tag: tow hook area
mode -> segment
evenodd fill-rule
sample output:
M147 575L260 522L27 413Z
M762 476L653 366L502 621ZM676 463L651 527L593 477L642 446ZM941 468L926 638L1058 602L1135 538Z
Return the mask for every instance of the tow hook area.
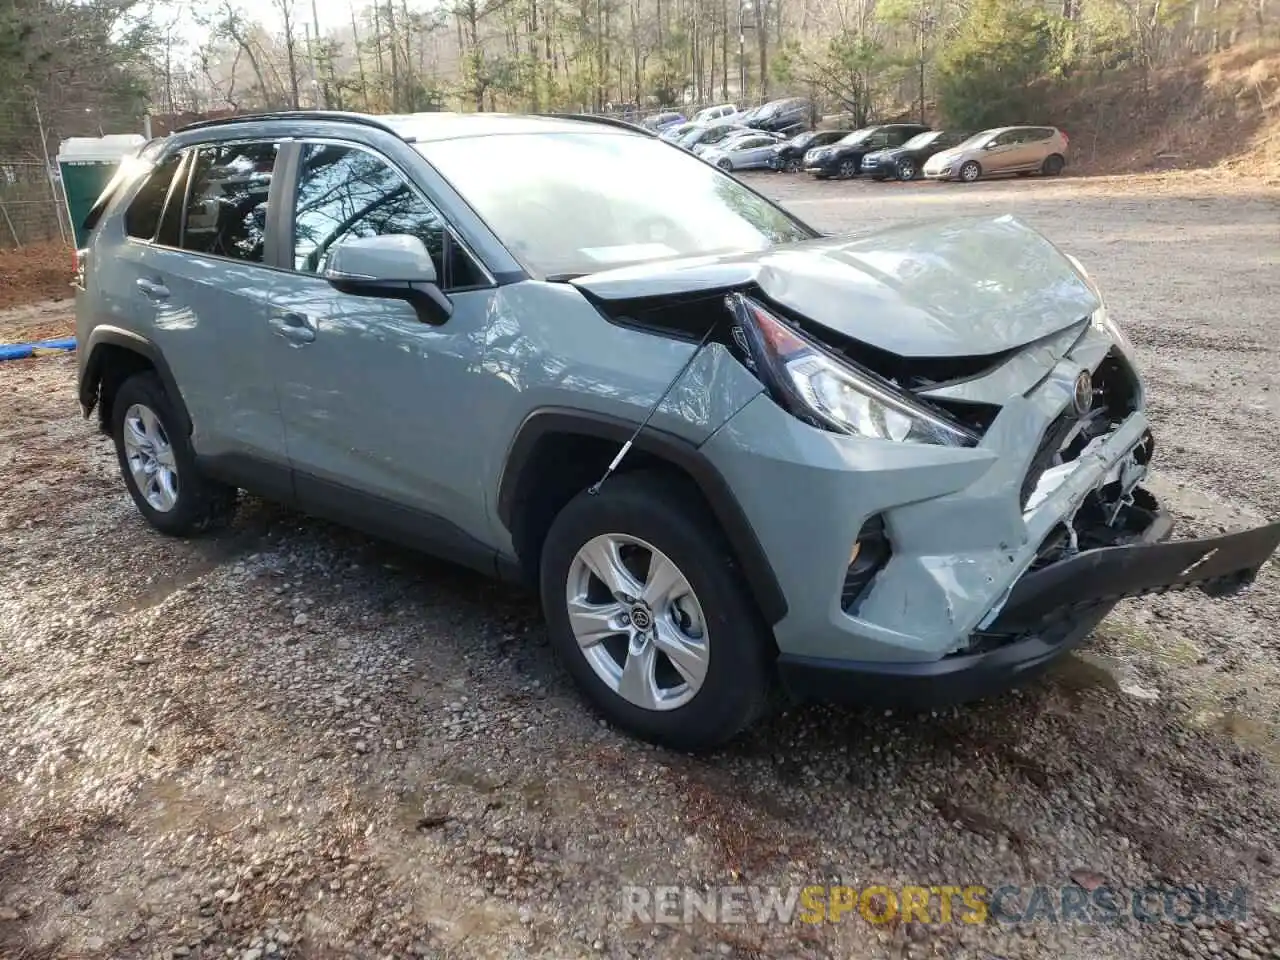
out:
M1073 521L1074 539L1064 530L1056 543L1046 544L1036 565L1015 584L995 621L983 632L991 634L1020 634L1043 626L1045 622L1080 609L1156 592L1197 588L1212 597L1230 596L1249 584L1280 544L1280 522L1212 538L1164 542L1172 530L1172 520L1149 492L1139 486L1126 498L1109 484L1088 497Z

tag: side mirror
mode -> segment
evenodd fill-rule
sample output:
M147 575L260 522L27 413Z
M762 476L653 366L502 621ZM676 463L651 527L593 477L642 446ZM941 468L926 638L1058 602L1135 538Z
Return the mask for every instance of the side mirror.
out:
M413 305L424 322L439 324L448 319L452 312L452 303L439 288L435 266L425 245L419 237L405 234L353 238L347 239L332 250L322 275L335 289L352 295L404 299Z
M995 141L990 141L984 144L982 149L987 150L991 150L1000 145Z

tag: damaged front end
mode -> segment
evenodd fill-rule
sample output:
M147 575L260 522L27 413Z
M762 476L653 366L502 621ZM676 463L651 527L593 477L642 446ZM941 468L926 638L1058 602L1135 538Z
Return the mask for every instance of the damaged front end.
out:
M783 680L800 697L915 705L968 700L1008 687L1084 639L1122 598L1195 587L1221 597L1250 583L1280 544L1280 524L1199 540L1170 541L1171 520L1144 486L1154 447L1131 350L1082 267L1016 223L1004 220L928 234L918 227L851 241L823 241L755 257L614 272L581 279L580 287L613 322L722 346L759 379L763 393L745 404L699 448L730 484L772 562L790 611L773 626Z

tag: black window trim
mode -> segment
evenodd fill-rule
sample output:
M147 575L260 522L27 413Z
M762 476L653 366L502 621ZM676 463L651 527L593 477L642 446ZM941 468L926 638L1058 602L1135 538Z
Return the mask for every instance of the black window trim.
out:
M178 164L171 175L155 226L149 237L140 237L129 233L127 223L130 210L164 163L172 154L158 158L143 174L137 177L133 189L120 213L120 226L127 239L150 244L154 242L165 214L174 183L182 173L186 160L179 154Z
M174 202L174 195L180 183L183 197L177 212L178 222L178 248L181 248L182 240L185 230L185 198L187 194L192 157L196 155L196 149L187 148L178 152L179 163L167 190L165 200L151 242L156 246L166 248L170 246L159 242L159 232L168 216L170 207Z
M324 281L322 276L297 270L294 264L295 224L297 189L300 182L303 147L316 144L358 149L386 164L427 207L437 215L445 230L444 248L455 243L478 267L488 282L464 286L440 287L444 294L454 294L495 289L499 284L492 270L461 236L457 228L436 203L406 173L402 166L378 149L360 141L336 136L321 136L307 135L290 139L290 159L282 171L287 178L287 189L282 193L280 208L277 213L280 230L277 253L282 269L299 276L309 276Z
M267 211L264 239L264 256L261 262L230 257L154 242L164 215L164 210L157 224L157 233L149 240L126 235L126 241L186 255L205 258L220 262L292 273L291 269L286 271L272 262L272 234L276 229L275 202L283 169L282 160L286 149L292 138L275 136L267 137L259 136L247 137L242 135L223 139L210 139L178 146L173 152L188 154L178 168L183 175L183 190L182 209L179 233L179 245L185 240L186 205L189 200L192 180L191 175L195 162L192 158L202 149L249 144L277 144L276 157L268 192ZM157 166L171 154L166 154L155 161ZM171 183L166 205L173 200Z

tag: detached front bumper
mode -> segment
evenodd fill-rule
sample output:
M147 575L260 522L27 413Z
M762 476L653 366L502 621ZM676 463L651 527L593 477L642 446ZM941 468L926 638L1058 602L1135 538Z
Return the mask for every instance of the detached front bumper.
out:
M1001 692L1027 681L1084 640L1120 600L1149 593L1197 587L1214 598L1230 594L1249 584L1280 543L1280 522L1213 538L1165 542L1173 526L1166 511L1147 512L1149 521L1133 543L1087 550L1026 575L1017 582L991 627L975 635L972 650L924 663L855 662L814 657L782 655L777 662L781 678L792 697L919 709L970 701Z

